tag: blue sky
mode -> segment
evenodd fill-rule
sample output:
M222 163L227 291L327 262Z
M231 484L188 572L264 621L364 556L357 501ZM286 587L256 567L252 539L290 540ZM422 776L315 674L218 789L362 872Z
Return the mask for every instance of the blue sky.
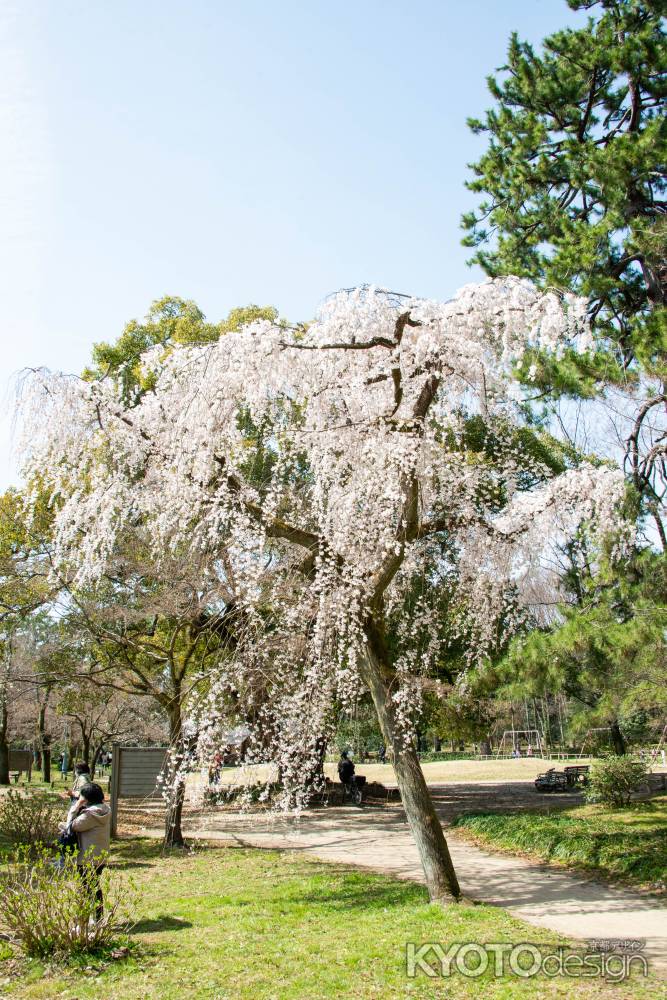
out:
M0 383L9 408L14 374L23 367L42 365L68 371L82 370L94 341L116 338L127 319L142 316L152 300L168 293L195 299L212 321L248 302L276 305L290 320L308 319L324 294L368 280L404 292L444 298L473 277L460 244L459 215L474 202L465 190L466 164L478 156L485 143L468 132L465 119L489 106L484 77L502 63L511 30L533 41L576 19L563 0L337 0L244 0L2 0L0 7L0 273L2 344ZM8 411L0 424L0 488L17 479Z

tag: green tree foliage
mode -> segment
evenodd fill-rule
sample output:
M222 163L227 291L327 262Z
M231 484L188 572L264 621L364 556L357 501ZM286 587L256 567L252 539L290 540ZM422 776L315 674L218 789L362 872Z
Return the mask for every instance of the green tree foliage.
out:
M10 712L20 686L17 680L17 640L43 624L45 607L52 597L53 585L49 580L45 554L51 515L43 500L37 500L34 519L28 521L26 514L25 496L19 491L11 488L0 496L0 784L9 784L9 744Z
M127 403L140 397L143 391L150 388L151 381L142 376L140 369L140 354L154 347L163 346L166 355L175 344L206 344L257 319L265 319L275 323L278 317L276 308L251 305L232 309L225 319L216 324L207 322L204 314L194 302L173 296L166 296L153 302L143 322L133 320L127 324L121 336L113 343L102 342L94 345L91 365L84 370L83 377L90 381L110 377L120 380Z
M647 550L634 556L620 575L609 563L594 575L587 573L581 558L573 553L569 575L573 593L572 603L560 605L558 623L549 629L536 629L514 641L495 675L497 682L509 683L510 689L522 694L563 693L579 707L572 724L582 733L589 727L609 727L613 745L617 752L624 753L623 720L633 718L639 708L660 718L667 710L667 691L663 682L667 671L667 561L664 556Z
M448 740L453 746L463 743L484 741L488 740L495 721L493 705L489 700L475 696L473 692L454 689L444 692L433 686L424 693L423 708L420 720L420 730L430 738L433 750L439 750L441 740Z
M538 283L588 296L597 349L594 354L548 359L531 354L524 359L523 370L542 394L592 397L607 383L640 383L643 392L627 442L626 469L640 500L639 513L653 517L663 549L667 550L664 523L664 439L660 437L659 414L664 408L667 349L667 204L665 196L667 57L664 28L665 0L566 0L573 11L591 11L585 26L560 30L545 39L539 51L513 33L506 63L487 83L495 103L482 119L469 120L472 131L488 138L487 149L473 166L468 188L482 197L477 209L463 216L464 244L476 249L472 259L490 275L521 274ZM658 702L664 668L664 564L649 552L626 567L599 568L593 555L565 575L571 599L562 606L552 629L540 629L516 641L503 665L518 694L565 691L579 704L582 725L611 725L617 751L625 748L619 720Z
M663 24L665 0L568 0L570 9L592 11L585 27L558 31L544 40L540 53L513 33L502 75L487 78L495 104L483 118L468 121L473 132L489 136L488 148L472 167L474 176L466 186L484 197L477 210L463 216L464 244L476 248L473 258L489 275L520 274L549 286L576 291L590 298L592 320L602 340L612 347L616 362L568 357L562 365L538 369L538 381L559 391L591 392L591 383L602 377L615 377L637 359L650 370L661 366L667 353L667 203L664 198L667 127L664 115L667 57Z
M48 568L45 564L45 553L50 530L51 515L45 498L40 497L36 503L34 516L28 521L25 495L20 491L10 487L0 498L0 621L3 632L15 630L44 605L53 589L47 578Z

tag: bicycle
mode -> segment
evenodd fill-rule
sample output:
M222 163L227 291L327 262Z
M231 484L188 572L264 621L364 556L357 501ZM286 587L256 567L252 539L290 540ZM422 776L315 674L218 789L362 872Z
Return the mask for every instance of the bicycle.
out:
M363 787L366 781L365 776L359 776L353 775L350 782L343 783L343 803L347 796L355 805L361 805L363 800Z

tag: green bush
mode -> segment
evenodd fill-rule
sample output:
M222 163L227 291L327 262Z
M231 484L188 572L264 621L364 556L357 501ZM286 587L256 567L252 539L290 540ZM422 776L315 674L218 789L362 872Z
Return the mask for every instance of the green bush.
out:
M627 756L608 756L594 762L591 766L586 797L589 802L596 802L615 808L629 805L632 794L637 792L646 784L648 773L645 763L638 759Z
M0 836L11 845L25 845L33 847L54 843L58 835L58 821L63 819L63 804L44 793L23 793L16 790L9 790L0 800Z
M547 862L562 863L589 871L597 871L611 877L621 877L634 883L659 888L665 883L667 868L667 796L647 802L633 802L630 808L614 811L604 805L557 809L546 814L540 812L468 814L457 817L453 823L458 832L471 835L479 845L508 851L513 854L528 854Z
M108 871L102 872L101 881L104 898L104 915L96 920L96 900L94 891L84 879L77 867L75 855L68 855L56 866L52 854L43 849L32 855L25 849L20 849L14 856L0 886L0 925L11 942L17 945L29 956L43 958L50 956L63 957L102 950L113 945L120 933L127 930L127 886L123 890L122 905L120 894L112 889Z
M241 802L246 805L261 802L270 802L277 792L283 788L279 782L258 782L248 785L208 786L204 792L204 800L207 805L222 805L234 802Z

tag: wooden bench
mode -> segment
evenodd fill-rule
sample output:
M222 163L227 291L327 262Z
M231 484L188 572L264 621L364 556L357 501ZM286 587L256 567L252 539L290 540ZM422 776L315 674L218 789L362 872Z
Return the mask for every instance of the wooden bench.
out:
M546 793L556 792L555 793L566 791L568 785L568 781L564 772L559 772L552 768L546 772L538 775L534 781L534 786L536 791Z
M572 765L564 767L564 772L566 776L568 787L572 787L576 785L588 785L589 765Z

